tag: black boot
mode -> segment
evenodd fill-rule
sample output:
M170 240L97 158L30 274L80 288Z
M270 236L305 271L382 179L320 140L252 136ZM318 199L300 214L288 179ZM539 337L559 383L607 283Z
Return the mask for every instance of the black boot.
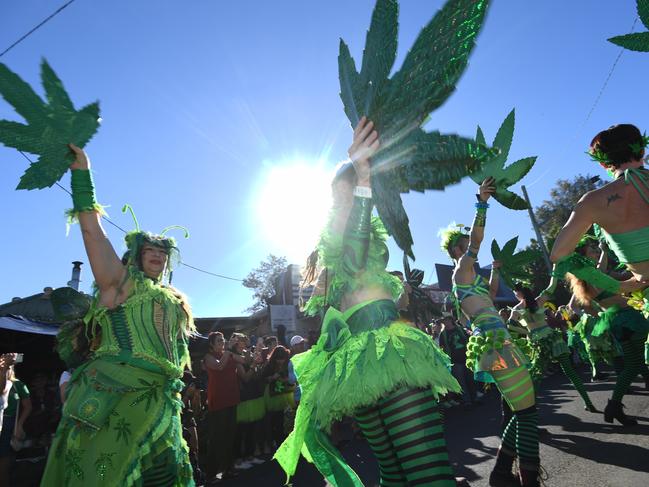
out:
M506 451L501 447L497 454L496 463L489 477L489 485L492 487L519 487L521 485L516 477L512 472L513 464L515 458L514 455Z
M633 426L637 425L637 420L626 415L623 410L624 406L620 401L609 400L609 401L604 411L604 420L609 423L613 423L613 420L616 419L624 426Z
M602 412L598 410L597 409L592 403L584 406L584 409L589 412L594 413L598 413Z
M524 468L522 465L520 468L520 483L521 487L540 487L540 477L538 469L532 469Z

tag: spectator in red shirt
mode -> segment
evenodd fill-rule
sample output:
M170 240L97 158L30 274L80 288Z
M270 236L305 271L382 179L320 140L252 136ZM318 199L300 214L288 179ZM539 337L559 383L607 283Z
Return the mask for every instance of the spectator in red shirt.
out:
M209 336L209 345L210 351L204 356L204 362L208 375L207 399L208 403L208 453L207 474L210 481L218 479L217 475L221 473L221 479L234 476L233 457L236 434L236 408L240 401L239 382L237 375L237 363L243 363L245 359L225 350L225 340L223 334L219 332L212 332Z

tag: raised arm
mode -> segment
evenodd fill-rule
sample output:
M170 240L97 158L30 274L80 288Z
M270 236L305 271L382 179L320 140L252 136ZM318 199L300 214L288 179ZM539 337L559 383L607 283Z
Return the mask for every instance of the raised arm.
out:
M479 188L478 201L476 204L476 214L471 229L468 248L466 253L459 259L457 268L455 272L461 283L473 279L474 265L477 259L481 244L484 238L484 228L486 224L486 213L489 206L487 202L496 189L494 185L494 179L491 176L483 181Z
M349 275L354 275L363 269L367 262L371 226L372 196L370 177L370 157L379 149L379 142L377 130L373 130L373 123L363 117L354 131L354 139L349 151L357 176L352 208L347 221L343 238L343 268Z
M107 237L100 223L100 215L94 194L94 188L90 170L90 164L87 156L82 149L70 144L70 148L75 154L75 160L71 167L71 181L74 212L78 217L81 229L85 247L95 280L99 288L100 292L119 285L124 278L126 270Z

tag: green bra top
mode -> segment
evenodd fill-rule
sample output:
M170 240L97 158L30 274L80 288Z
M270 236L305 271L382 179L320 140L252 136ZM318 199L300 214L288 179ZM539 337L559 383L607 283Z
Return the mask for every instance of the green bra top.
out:
M622 264L642 262L649 260L649 226L638 229L621 233L611 234L602 229L600 229L610 247ZM649 173L642 169L633 168L625 170L623 175L626 184L632 184L641 196L644 201L649 205Z

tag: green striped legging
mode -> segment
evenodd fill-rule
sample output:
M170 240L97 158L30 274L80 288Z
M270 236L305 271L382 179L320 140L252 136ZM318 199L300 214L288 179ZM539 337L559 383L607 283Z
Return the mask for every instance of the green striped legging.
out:
M355 417L379 464L380 474L380 485L386 487L426 485L440 487L455 486L454 474L448 458L442 420L437 408L437 402L429 389L411 389L403 388L392 392L372 406L358 411Z

